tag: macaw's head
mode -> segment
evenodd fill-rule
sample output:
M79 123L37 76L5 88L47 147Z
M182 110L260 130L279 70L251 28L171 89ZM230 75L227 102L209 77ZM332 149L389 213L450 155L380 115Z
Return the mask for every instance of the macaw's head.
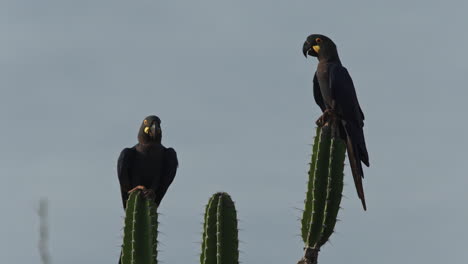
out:
M141 143L145 144L155 142L161 142L162 133L160 125L162 121L156 116L153 115L146 117L143 121L139 131L138 138L139 143Z
M339 60L336 46L334 42L329 38L323 35L317 34L313 34L308 36L303 46L303 53L306 58L308 54L309 55L315 57L316 57L320 60L324 59L327 60L335 60L333 59Z

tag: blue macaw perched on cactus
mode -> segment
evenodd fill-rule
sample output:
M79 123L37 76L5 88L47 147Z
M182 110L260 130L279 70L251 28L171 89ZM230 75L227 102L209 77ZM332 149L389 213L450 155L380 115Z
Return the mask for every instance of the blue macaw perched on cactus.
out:
M129 193L137 189L141 189L146 197L153 199L158 207L164 196L175 177L178 166L178 161L176 153L174 149L164 147L161 143L162 133L160 125L162 121L156 116L152 115L145 118L143 121L138 134L138 144L130 148L123 149L118 160L117 170L121 191L122 200L124 209L129 196Z
M361 162L369 167L369 159L364 137L363 129L364 123L364 115L360 107L353 82L346 68L341 64L335 43L329 38L323 35L315 34L308 36L303 46L303 52L304 56L310 55L318 58L319 62L314 76L313 83L314 97L316 102L324 113L317 121L317 125L322 126L326 123L329 118L338 118L340 121L339 129L341 138L346 142L348 157L357 191L358 195L361 200L364 210L366 210L366 203L362 184L363 170Z

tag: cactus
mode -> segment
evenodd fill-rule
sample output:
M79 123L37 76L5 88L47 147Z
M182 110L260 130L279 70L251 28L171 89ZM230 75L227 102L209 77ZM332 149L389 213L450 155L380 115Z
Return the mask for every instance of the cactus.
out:
M302 220L301 234L305 245L305 254L298 264L316 264L319 250L329 239L334 230L341 201L343 186L343 174L346 145L340 136L336 120L332 120L323 126L317 128L312 151L305 204ZM237 213L233 202L228 194L223 192L218 192L211 197L205 210L200 260L200 264L239 264L238 235ZM151 199L146 199L140 189L131 193L127 203L122 251L120 260L122 264L157 264L157 240L158 228L156 205Z
M341 200L343 185L343 174L346 146L343 140L336 134L335 121L321 128L317 128L317 135L314 141L312 159L310 164L308 188L305 201L305 208L303 214L301 232L306 249L305 260L301 263L316 263L316 259L321 246L327 242L334 229Z
M157 207L152 199L145 199L141 190L136 190L130 194L127 202L122 250L121 259L121 264L157 264L157 228L158 226L156 209Z
M200 259L200 264L239 264L238 238L237 217L236 209L233 202L227 193L218 192L211 197L207 205L204 218L202 248Z

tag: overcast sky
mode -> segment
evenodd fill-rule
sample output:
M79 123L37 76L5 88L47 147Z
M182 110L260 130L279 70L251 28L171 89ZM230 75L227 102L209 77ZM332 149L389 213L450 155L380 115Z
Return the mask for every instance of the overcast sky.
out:
M162 120L163 144L176 148L180 163L179 171L160 208L160 260L167 264L198 263L204 206L215 191L226 191L235 199L240 221L241 259L243 263L296 263L302 255L299 219L305 196L308 164L316 119L320 113L312 98L312 77L317 63L315 58L304 59L301 50L304 41L310 33L322 33L332 38L337 44L342 61L353 77L360 103L366 115L365 130L371 166L365 169L365 188L369 211L364 212L357 197L348 165L345 174L345 193L335 234L320 253L320 263L468 263L468 229L467 156L468 142L467 105L468 45L467 22L468 2L463 0L325 1L210 0L190 1L147 0L143 1L103 0L1 0L0 5L0 114L1 121L0 160L1 193L0 258L2 263L39 263L37 204L42 196L50 202L50 250L54 264L116 263L120 249L123 218L115 163L122 148L135 144L139 125L145 116L156 113Z

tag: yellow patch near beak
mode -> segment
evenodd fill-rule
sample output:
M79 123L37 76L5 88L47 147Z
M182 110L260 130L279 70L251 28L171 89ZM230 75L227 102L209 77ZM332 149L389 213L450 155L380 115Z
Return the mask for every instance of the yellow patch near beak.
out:
M318 53L320 49L320 46L319 45L315 45L312 47L315 52Z
M150 127L145 127L144 129L144 133L149 134L150 130Z

